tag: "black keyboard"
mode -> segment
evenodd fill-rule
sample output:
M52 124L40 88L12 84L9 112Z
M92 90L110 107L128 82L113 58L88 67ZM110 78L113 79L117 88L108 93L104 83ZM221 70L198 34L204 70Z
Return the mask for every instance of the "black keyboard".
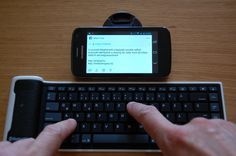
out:
M48 82L42 82L40 88L41 92L40 113L38 133L46 126L53 123L70 118L74 118L78 122L78 126L72 135L66 139L61 148L64 149L92 150L100 149L105 150L157 150L158 148L153 140L147 134L141 125L136 122L128 113L126 109L127 102L135 101L149 105L153 105L170 121L176 124L185 124L195 117L202 117L210 119L225 119L224 104L222 89L222 84L218 82L201 83L203 82L173 83L113 83L72 83Z
M76 148L101 149L112 148L110 149L131 148L138 149L142 148L146 149L147 148L155 149L156 147L155 143L145 132L142 125L138 124L126 111L126 104L130 101L135 101L154 106L168 119L172 122L178 124L185 124L195 117L216 118L223 118L221 91L219 84L136 84L51 84L49 83L44 86L43 94L45 94L44 102L45 106L44 119L44 126L59 121L70 118L74 118L78 123L76 130L63 146L65 148Z

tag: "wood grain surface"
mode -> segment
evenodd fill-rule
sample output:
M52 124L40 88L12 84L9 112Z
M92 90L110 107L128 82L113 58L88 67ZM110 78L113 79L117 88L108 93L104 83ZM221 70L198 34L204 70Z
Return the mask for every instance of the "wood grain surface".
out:
M224 88L228 120L236 123L236 20L236 0L172 0L148 0L144 1L138 0L128 0L124 1L114 0L44 0L1 0L0 3L0 137L2 138L11 78L17 75L38 75L47 80L64 80L73 81L80 80L74 78L70 70L70 47L72 31L77 27L82 26L101 26L107 17L111 14L118 11L128 11L135 15L140 19L144 26L165 26L170 30L172 38L172 71L170 75L167 79L160 81L223 81ZM57 153L57 155L72 155L89 156L93 155L106 156L111 155L115 156L126 155L140 156L149 155L162 155L154 153Z

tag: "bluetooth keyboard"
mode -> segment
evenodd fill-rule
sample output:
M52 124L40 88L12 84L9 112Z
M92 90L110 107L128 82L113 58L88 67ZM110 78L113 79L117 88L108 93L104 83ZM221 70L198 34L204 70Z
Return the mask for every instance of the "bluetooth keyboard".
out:
M155 82L89 82L84 83L66 82L57 82L45 81L39 77L28 77L18 76L13 79L11 89L7 119L4 136L6 140L15 141L23 138L32 137L36 137L45 126L70 118L73 118L79 123L72 135L67 138L62 145L61 149L72 151L74 150L83 151L115 150L120 151L128 150L141 151L158 151L155 141L145 132L142 125L139 124L127 113L126 106L128 102L133 101L155 106L167 119L173 123L182 125L187 123L192 119L196 117L203 117L209 119L226 119L224 104L224 100L222 83L218 82L165 82L161 83Z

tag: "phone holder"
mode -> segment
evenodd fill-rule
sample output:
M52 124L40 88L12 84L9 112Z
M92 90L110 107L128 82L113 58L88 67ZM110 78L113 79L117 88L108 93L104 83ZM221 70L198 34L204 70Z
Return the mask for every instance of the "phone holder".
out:
M119 13L115 13L108 17L108 18L103 25L105 27L142 27L142 25L140 21L133 15L127 12L117 12Z

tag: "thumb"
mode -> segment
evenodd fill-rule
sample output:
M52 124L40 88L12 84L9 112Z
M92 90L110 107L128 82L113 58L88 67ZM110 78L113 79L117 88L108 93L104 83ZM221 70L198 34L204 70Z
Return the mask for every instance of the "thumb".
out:
M45 127L44 129L39 135L36 139L34 144L33 147L41 150L41 154L39 155L49 156L53 155L59 148L62 143L74 130L77 124L75 120L73 119L67 119L69 120L62 121L55 124L50 125Z
M150 106L139 103L133 102L129 102L127 106L128 111L130 115L134 117L136 120L144 126L144 128L147 132L158 144L162 144L162 143L165 139L168 133L169 132L174 129L174 127L175 125L168 121L154 106Z

